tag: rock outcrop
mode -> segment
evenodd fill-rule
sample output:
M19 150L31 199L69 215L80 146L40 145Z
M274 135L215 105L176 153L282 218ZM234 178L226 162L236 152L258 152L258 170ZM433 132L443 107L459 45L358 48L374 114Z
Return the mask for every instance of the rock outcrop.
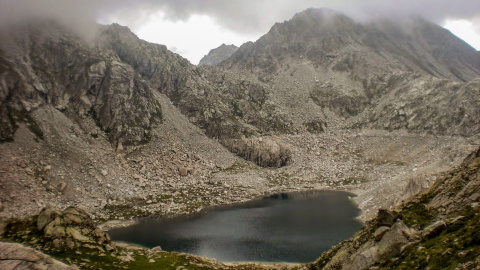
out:
M280 167L288 165L292 157L292 148L279 140L275 140L274 138L263 137L257 138L247 138L243 137L239 139L230 140L225 143L232 152L246 159L254 162L258 165L264 167Z
M14 239L23 237L25 233L33 238L31 243L38 243L40 248L57 250L68 249L73 250L84 247L95 248L101 251L112 251L116 248L106 233L97 227L88 213L76 207L69 207L60 212L52 208L46 207L40 211L39 215L25 220L13 220L8 223L5 228L4 236L9 239Z
M21 269L38 269L61 270L74 270L79 268L74 266L70 266L58 261L47 255L32 248L23 245L18 243L0 242L0 269L6 270Z
M82 245L83 244L92 244L100 246L107 249L113 249L112 244L108 235L94 225L93 221L86 212L78 208L70 207L61 212L51 208L43 208L37 219L37 229L42 233L45 238L50 239L57 248L62 247L74 248Z

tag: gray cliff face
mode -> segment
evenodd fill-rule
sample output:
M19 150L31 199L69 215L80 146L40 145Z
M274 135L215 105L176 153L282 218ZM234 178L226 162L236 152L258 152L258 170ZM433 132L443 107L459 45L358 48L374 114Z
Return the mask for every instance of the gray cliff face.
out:
M78 117L93 119L102 130L108 133L110 142L120 149L125 145L136 145L150 141L152 125L161 122L162 114L158 93L165 94L194 123L203 129L207 136L224 140L285 130L288 125L280 114L275 114L275 104L265 104L266 96L265 84L207 67L199 69L180 56L167 50L165 46L153 44L140 40L127 28L115 24L108 26L99 26L95 40L87 42L54 22L45 21L38 24L22 25L1 33L5 41L0 52L1 84L1 116L0 137L2 141L12 140L19 123L25 123L41 138L44 132L32 115L38 108L51 107L62 112L71 119ZM96 136L96 130L83 130Z
M204 65L208 65L213 66L219 63L228 58L234 53L238 50L238 47L232 44L233 45L227 45L223 44L217 48L210 50L210 52L201 59L199 63L199 66Z
M19 122L25 121L31 111L45 105L52 106L61 111L74 111L78 117L93 117L101 128L108 132L112 142L137 143L148 139L148 131L154 121L161 121L161 109L159 103L152 97L153 89L133 68L122 61L118 53L104 45L110 43L101 36L90 45L53 22L44 22L38 26L28 25L2 33L3 38L13 39L13 46L2 48L2 67L4 71L0 76L2 86L2 125L0 129L0 139L5 140L12 139L15 128Z

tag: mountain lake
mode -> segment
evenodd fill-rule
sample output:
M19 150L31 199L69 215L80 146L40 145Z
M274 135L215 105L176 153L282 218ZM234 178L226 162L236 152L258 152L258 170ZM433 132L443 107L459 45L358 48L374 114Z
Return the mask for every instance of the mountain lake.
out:
M329 250L333 246L350 237L361 228L362 223L355 219L361 212L351 200L352 194L347 192L324 190L279 194L238 204L208 208L198 213L187 215L181 215L170 218L150 217L140 218L136 224L128 227L112 229L108 233L112 240L136 244L150 248L160 246L163 250L187 253L214 259L225 262L244 262L248 261L267 262L285 262L298 263L313 262L325 251Z

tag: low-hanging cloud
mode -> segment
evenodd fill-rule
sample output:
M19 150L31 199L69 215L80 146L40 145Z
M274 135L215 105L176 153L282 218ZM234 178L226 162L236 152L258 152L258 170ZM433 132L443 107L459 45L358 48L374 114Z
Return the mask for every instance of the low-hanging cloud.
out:
M445 20L464 19L470 21L474 28L475 33L480 36L480 12L478 0L421 0L339 0L238 0L138 0L134 1L128 0L0 0L0 29L22 22L50 18L56 19L88 40L95 37L97 28L94 22L107 23L116 22L129 27L136 33L140 32L145 25L161 17L162 23L185 21L186 22L197 15L206 16L221 30L237 37L250 40L257 38L266 33L277 22L288 20L295 14L309 8L328 8L342 13L360 22L367 22L371 20L386 18L399 20L415 15L421 16L438 24L444 24ZM201 50L199 46L191 45L198 41L192 41L193 37L180 43L172 40L160 40L144 37L150 41L167 45L171 49L195 62L211 48ZM201 34L206 38L211 37L213 29L204 29L205 33ZM221 35L225 38L225 34L218 33L212 35ZM239 42L226 40L222 42Z
M239 33L264 32L275 23L290 19L295 13L311 7L321 8L325 7L339 11L358 20L365 20L381 17L406 17L410 15L418 15L435 22L440 23L447 18L466 19L480 18L479 2L475 0L424 0L420 1L416 0L346 0L342 1L332 0L305 0L301 1L285 0L175 0L78 0L0 0L0 21L2 25L32 18L39 18L52 17L68 23L82 23L93 20L105 21L109 16L113 16L134 27L141 24L147 16L162 10L168 20L185 20L194 15L207 15L213 18L223 27Z

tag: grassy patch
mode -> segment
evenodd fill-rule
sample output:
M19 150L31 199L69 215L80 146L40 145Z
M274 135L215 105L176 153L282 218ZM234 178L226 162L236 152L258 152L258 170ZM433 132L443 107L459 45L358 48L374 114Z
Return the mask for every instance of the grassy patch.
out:
M242 162L234 162L232 165L223 169L221 169L217 172L239 173L238 172L242 171L247 168L250 167L248 163Z
M437 211L432 209L427 208L424 203L420 202L409 202L401 212L401 218L407 226L412 227L418 229L422 229L431 223L435 218L437 214Z
M480 254L480 210L474 210L470 208L461 214L465 217L450 225L439 235L417 245L412 246L403 251L397 260L384 262L379 269L458 269L477 269L480 265L480 259L477 254Z

